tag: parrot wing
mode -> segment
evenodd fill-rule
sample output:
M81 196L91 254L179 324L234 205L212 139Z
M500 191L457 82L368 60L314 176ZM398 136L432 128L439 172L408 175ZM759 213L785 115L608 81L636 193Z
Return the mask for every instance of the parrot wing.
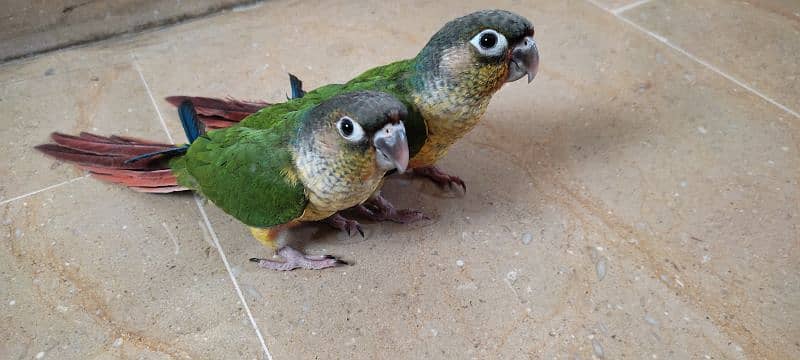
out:
M179 184L199 191L216 205L248 226L264 228L289 222L301 216L308 202L302 184L297 180L289 147L290 139L296 131L296 121L282 121L267 129L254 129L243 127L236 127L213 131L195 140L186 155L171 161L170 166L177 176ZM294 113L289 117L298 116Z

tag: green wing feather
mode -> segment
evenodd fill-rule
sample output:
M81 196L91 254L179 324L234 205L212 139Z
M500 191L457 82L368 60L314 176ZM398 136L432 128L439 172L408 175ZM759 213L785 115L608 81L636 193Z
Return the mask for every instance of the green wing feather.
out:
M408 59L373 68L363 73L345 84L332 84L323 86L307 93L301 99L295 99L279 104L271 105L248 117L241 122L241 126L250 127L259 129L271 127L276 121L281 121L277 114L309 108L336 95L361 90L371 90L389 93L405 104L409 113L405 125L411 157L417 153L424 143L427 137L427 130L423 118L417 111L411 98L412 90L414 85L415 59Z
M289 145L297 130L303 112L292 112L275 118L266 128L258 129L239 126L209 132L193 142L186 155L171 161L170 165L180 184L200 192L219 207L248 226L264 228L286 223L299 217L303 212L308 201L302 185L286 173L294 170Z

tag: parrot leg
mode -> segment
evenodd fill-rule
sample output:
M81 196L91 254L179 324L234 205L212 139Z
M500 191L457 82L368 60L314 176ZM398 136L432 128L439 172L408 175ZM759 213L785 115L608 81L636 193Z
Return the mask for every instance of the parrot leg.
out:
M257 263L259 267L266 269L282 271L287 271L299 268L315 270L349 264L346 262L338 259L333 256L329 255L314 256L305 254L288 246L283 245L277 251L277 255L281 256L284 260L283 262L265 259L255 258L249 260ZM265 229L259 228L251 228L252 233L262 244L273 249L277 248L277 242L285 233L287 226L282 226Z
M415 209L397 209L377 191L366 203L354 207L359 214L373 221L390 221L403 224L411 223L421 220L431 219L420 211Z
M361 226L358 222L354 220L348 219L338 213L337 213L325 219L324 222L335 229L342 230L347 232L348 236L352 236L352 234L356 231L363 237L365 236L363 230Z
M428 166L426 167L414 168L413 171L417 175L426 177L439 185L443 187L448 186L458 185L462 187L465 193L466 191L466 186L463 180L456 176L449 175L441 170L435 166Z

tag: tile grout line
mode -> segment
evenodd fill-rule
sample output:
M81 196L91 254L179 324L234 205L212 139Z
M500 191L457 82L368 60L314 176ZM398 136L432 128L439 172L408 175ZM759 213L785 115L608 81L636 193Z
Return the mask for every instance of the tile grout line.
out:
M131 51L132 63L141 80L144 85L151 102L155 109L163 129L167 136L170 142L174 144L175 142L170 132L167 127L166 123L162 114L156 102L148 83L145 78L137 61L136 55Z
M11 202L25 198L53 189L84 179L90 176L89 174L68 180L55 184L21 195L8 199L0 201L0 205L4 205Z
M252 326L255 331L260 342L263 350L269 360L273 359L262 334L250 309L245 299L242 291L232 271L232 269L222 248L217 235L213 228L202 204L199 195L194 194L194 198L202 217L206 227L209 231L220 256L232 282L239 298Z
M634 8L645 4L653 0L641 0L625 5L623 5L615 9L609 11L615 15L617 15L621 13Z
M202 204L199 196L195 193L193 195L206 227L210 234L216 248L233 284L238 297L258 338L262 348L268 360L273 360L272 356L265 341L246 300L224 252L219 241L219 238L214 230ZM167 127L163 117L156 103L151 90L136 60L136 55L132 52L132 62L142 81L161 122L163 129L170 141L175 143Z
M782 104L756 89L728 74L704 60L690 53L686 50L675 44L665 37L653 32L634 22L624 17L612 10L605 7L595 0L585 0L589 3L600 9L609 13L620 20L687 57L691 60L705 67L764 100L796 118L800 118L800 113Z

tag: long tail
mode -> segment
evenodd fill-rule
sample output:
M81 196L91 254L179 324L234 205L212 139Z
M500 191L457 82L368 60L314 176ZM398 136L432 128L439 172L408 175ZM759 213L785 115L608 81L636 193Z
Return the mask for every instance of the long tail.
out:
M218 98L183 96L171 96L164 99L175 106L178 106L187 100L193 103L198 114L198 118L204 123L207 129L216 129L229 127L236 124L248 116L272 104L264 101L255 101L239 100L231 98ZM291 90L291 99L302 98L306 93L302 87L302 81L294 75L289 74Z
M161 144L135 139L115 136L105 137L84 132L77 136L68 135L56 132L51 134L52 143L39 145L34 148L44 153L59 160L71 163L89 172L92 176L102 180L123 185L137 191L160 193L188 190L178 185L177 179L171 172L161 156L153 156L129 163L129 159L137 156L172 149L176 146L169 144Z
M188 190L178 184L177 179L168 166L168 159L185 153L189 147L152 142L133 138L114 136L106 137L83 132L78 137L55 132L50 135L54 143L38 145L36 149L59 160L71 163L89 172L92 176L102 180L123 185L140 192L165 193ZM180 105L179 112L185 131L190 142L203 134L190 102L185 102Z

